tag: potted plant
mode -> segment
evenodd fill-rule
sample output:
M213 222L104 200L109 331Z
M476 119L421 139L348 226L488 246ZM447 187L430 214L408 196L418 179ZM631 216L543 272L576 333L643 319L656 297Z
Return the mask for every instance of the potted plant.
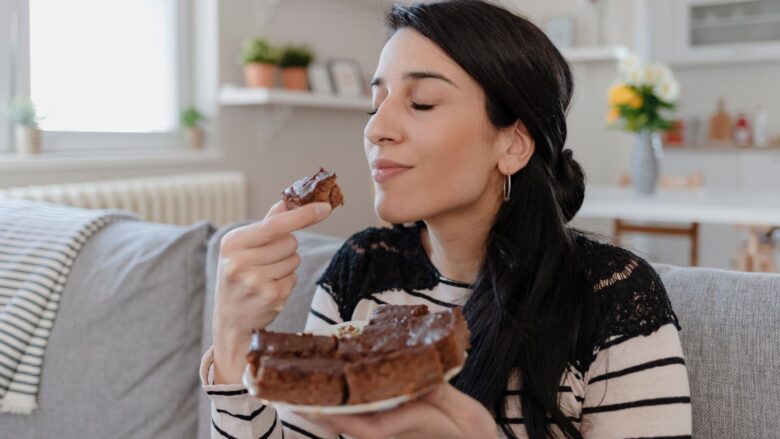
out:
M40 152L41 142L41 137L37 122L41 119L37 115L33 103L28 100L19 99L14 101L10 107L10 118L15 127L15 145L18 153L24 155L36 154Z
M248 87L254 87L269 88L273 87L276 65L279 59L278 50L274 47L266 39L256 38L245 42L242 50L244 65L244 74L246 83Z
M282 70L282 80L284 89L300 91L309 89L307 74L307 67L310 65L314 58L312 50L306 46L287 46L281 52L279 61L279 65Z
M679 95L679 85L669 67L663 64L647 63L628 51L623 51L618 58L619 80L610 87L608 94L609 111L606 118L610 125L622 128L634 134L631 169L633 185L636 191L641 194L652 194L657 186L659 175L659 159L662 154L662 147L660 133L672 129L672 122L662 114L662 111L675 109L675 103Z
M204 145L204 131L201 125L207 118L198 110L193 105L183 110L181 114L181 123L184 128L185 134L188 140L188 144L193 148L198 149L202 149Z

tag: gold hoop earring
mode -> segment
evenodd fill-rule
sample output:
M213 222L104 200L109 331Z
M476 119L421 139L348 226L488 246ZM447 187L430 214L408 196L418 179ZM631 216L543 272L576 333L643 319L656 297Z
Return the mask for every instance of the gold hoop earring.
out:
M509 201L510 201L511 191L511 175L507 173L507 178L505 183L504 186L504 193L503 200L505 203Z

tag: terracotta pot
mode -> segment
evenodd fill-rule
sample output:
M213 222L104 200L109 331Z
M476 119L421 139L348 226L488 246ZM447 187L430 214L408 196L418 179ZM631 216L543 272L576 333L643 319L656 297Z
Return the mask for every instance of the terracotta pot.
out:
M40 130L36 127L18 125L15 127L16 147L17 153L21 155L26 155L39 154L41 147L41 140Z
M255 63L249 63L244 66L245 81L248 87L259 88L269 88L273 87L274 83L276 68L275 64Z
M191 127L189 128L185 128L185 133L187 140L189 146L194 149L203 149L205 142L205 133L203 129L199 127Z
M282 69L282 81L284 88L288 90L305 91L309 89L307 70L305 67L288 67Z

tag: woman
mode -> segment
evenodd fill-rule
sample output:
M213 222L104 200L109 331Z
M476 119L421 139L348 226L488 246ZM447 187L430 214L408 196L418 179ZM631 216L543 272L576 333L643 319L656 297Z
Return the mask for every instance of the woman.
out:
M566 138L565 116L572 94L572 76L566 61L536 26L500 7L478 0L456 0L394 7L387 17L391 35L381 54L372 86L374 108L365 129L365 151L375 184L377 215L396 226L382 229L369 228L351 237L341 248L318 283L306 327L313 328L347 320L364 319L380 304L424 303L434 310L461 304L472 331L472 347L462 373L416 402L379 414L309 418L265 407L242 391L240 380L251 329L265 327L275 318L295 284L294 271L300 261L291 232L323 220L330 213L327 205L310 205L287 213L279 202L263 221L233 230L222 241L214 325L214 347L204 357L200 374L213 403L213 437L337 437L338 433L364 438L408 438L567 437L687 437L691 435L690 392L678 334L679 326L659 277L645 261L625 250L596 241L566 226L578 210L584 197L584 175L569 150L563 149Z

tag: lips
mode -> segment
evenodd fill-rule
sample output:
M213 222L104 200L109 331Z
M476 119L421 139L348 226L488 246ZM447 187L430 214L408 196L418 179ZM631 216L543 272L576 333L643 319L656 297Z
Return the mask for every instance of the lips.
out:
M408 171L412 167L387 159L378 159L372 162L372 177L375 182L379 183L383 183L396 176Z

